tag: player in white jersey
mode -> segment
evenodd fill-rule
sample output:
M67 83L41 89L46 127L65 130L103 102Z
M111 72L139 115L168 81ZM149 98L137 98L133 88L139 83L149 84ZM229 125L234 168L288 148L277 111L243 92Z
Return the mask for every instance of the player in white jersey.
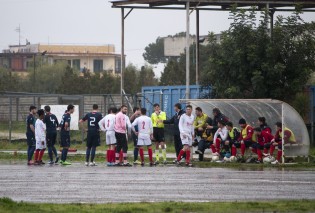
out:
M35 125L35 136L36 144L35 161L35 165L38 165L45 164L42 160L46 147L46 126L43 121L45 114L44 110L43 109L39 109L37 113L38 113L39 119L36 120Z
M143 146L147 146L150 163L150 167L154 165L153 159L152 144L151 140L153 139L153 127L152 123L151 118L146 115L147 110L145 108L141 108L141 116L135 119L133 123L132 124L132 131L138 136L138 140L137 144L139 148L140 155L141 161L141 165L144 166L144 151ZM138 131L137 133L134 126L138 126Z
M192 107L191 105L187 105L186 108L186 113L181 116L179 122L179 127L181 140L183 145L183 149L180 152L177 158L177 164L179 164L183 154L186 153L186 166L192 166L190 163L190 149L194 140L194 117L192 114Z
M108 109L108 115L107 115L99 122L99 126L101 131L106 132L106 144L108 145L107 154L107 165L109 166L113 166L115 162L115 152L116 140L114 128L115 122L115 114L117 113L117 109L115 107Z

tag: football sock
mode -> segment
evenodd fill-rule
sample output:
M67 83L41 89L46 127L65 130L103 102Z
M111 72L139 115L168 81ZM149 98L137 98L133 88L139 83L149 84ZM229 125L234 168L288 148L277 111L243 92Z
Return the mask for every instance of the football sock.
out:
M262 153L260 149L257 149L258 160L262 160Z
M256 154L257 154L257 149L253 148L252 147L252 152Z
M43 150L40 150L39 157L39 161L42 161L43 156L45 151L45 149L41 149Z
M150 162L153 162L153 153L152 148L149 148L148 151L149 158Z
M107 150L106 155L107 162L111 162L111 150Z
M127 162L127 153L123 153L123 156L124 164L128 163Z
M91 152L91 162L94 162L95 155L96 151L96 147L92 147Z
M110 154L111 158L110 156L110 162L113 162L114 164L115 160L115 150L110 150Z
M220 147L221 141L218 139L216 139L216 150L219 154L220 152Z
M266 154L268 153L268 149L266 148L264 148L263 153Z
M119 161L122 162L123 160L123 150L121 150L119 154Z
M237 150L235 146L232 146L231 149L231 154L232 156L236 156Z
M272 144L270 147L270 155L272 156L274 152L275 148L274 144L273 146Z
M244 156L246 148L245 144L241 144L241 155Z
M155 155L156 161L159 161L159 149L156 149L155 151Z
M140 148L139 152L140 154L141 162L144 162L144 152L143 148Z
M216 149L214 145L212 143L211 146L210 145L212 152L212 153L216 153Z
M179 154L177 158L177 161L180 161L182 156L185 152L183 149L181 149ZM186 157L187 159L187 156Z
M38 161L39 159L39 154L40 150L38 149L36 149L34 159L35 157L35 161Z
M115 155L116 163L119 163L119 153L116 152Z
M86 162L89 162L90 155L91 149L92 148L87 148L86 151ZM92 161L91 160L91 162L92 162Z
M136 147L134 149L134 161L138 160L138 155L139 149L140 148Z
M282 150L278 150L277 157L277 159L280 163L282 155Z
M165 148L163 149L162 150L163 161L166 161L166 149Z
M187 150L186 151L186 163L190 163L190 149L189 149Z

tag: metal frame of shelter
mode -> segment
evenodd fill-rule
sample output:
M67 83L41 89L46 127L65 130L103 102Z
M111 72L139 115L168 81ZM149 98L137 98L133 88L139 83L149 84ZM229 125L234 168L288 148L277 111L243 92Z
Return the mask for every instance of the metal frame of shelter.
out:
M264 0L262 1L250 0L181 0L119 0L115 1L111 1L112 5L112 8L121 8L121 99L123 104L124 75L125 66L124 31L124 21L134 9L151 9L174 10L186 10L186 99L190 99L190 93L189 89L190 81L189 83L190 67L189 51L190 45L189 46L190 24L190 14L196 10L196 85L199 85L199 11L230 11L233 6L236 5L237 9L251 9L252 6L256 6L258 11L269 10L270 20L270 33L272 34L273 30L274 14L276 11L289 12L295 11L295 7L299 6L303 12L315 12L315 0ZM129 10L125 15L125 9L129 9Z

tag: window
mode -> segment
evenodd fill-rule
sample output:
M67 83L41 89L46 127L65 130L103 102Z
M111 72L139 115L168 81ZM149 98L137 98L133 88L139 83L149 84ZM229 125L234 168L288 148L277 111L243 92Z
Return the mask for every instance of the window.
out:
M73 69L78 70L80 70L80 59L73 59L72 64Z
M93 63L93 71L96 72L102 72L103 70L103 60L94 60Z
M121 71L121 58L120 57L116 57L115 60L115 73L120 73Z

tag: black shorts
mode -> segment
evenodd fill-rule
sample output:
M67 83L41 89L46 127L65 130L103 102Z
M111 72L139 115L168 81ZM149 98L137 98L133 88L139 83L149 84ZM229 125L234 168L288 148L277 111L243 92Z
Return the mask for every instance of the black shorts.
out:
M86 146L90 148L93 147L100 146L100 136L99 132L88 132L87 135L87 142Z
M252 148L254 149L258 149L263 150L264 146L256 142L252 143Z
M61 147L70 147L70 133L68 132L61 132L60 137L61 135Z
M136 147L138 142L138 136L133 132L131 132L131 136L134 143L134 147Z
M160 128L154 127L153 130L153 135L155 142L165 142L164 133L164 128Z
M35 146L36 144L36 142L35 137L33 133L28 132L27 134L26 132L27 141L27 145L30 146Z
M57 133L55 132L47 132L46 135L46 139L47 147L54 146L56 142Z

